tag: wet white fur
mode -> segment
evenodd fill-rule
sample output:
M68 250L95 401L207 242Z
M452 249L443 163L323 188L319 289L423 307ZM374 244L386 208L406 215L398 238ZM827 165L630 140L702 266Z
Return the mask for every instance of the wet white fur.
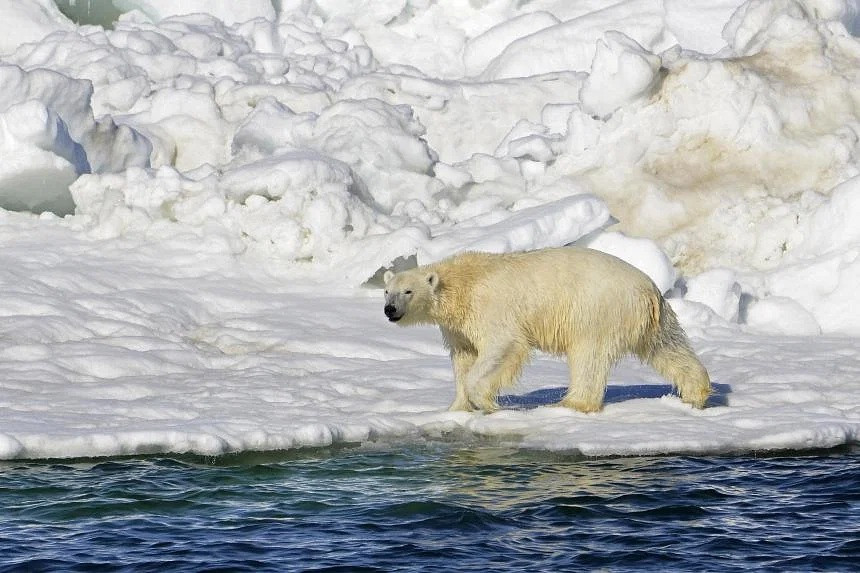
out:
M424 323L438 324L450 351L456 383L456 396L450 409L495 411L500 390L514 384L533 349L567 357L570 373L569 388L561 404L586 413L601 410L610 368L624 355L635 354L676 386L683 401L702 409L711 390L707 372L692 350L674 313L650 279L638 269L611 255L585 248L569 247L508 254L466 253L432 264L398 273L385 273L386 303L401 325Z

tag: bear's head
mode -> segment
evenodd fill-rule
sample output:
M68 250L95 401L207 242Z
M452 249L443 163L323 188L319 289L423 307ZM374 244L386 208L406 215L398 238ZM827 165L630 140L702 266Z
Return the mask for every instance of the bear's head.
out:
M405 325L414 324L431 321L430 309L439 284L439 276L435 271L419 268L396 273L388 271L384 274L385 290L385 303L384 312L389 321Z

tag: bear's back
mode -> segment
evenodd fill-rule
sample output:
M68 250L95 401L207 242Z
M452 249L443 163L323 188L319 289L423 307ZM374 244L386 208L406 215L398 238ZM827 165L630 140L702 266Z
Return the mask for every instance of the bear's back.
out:
M615 256L592 249L571 246L509 253L466 252L452 257L436 264L441 276L447 276L461 288L472 288L479 285L498 285L510 281L531 287L556 286L560 282L570 285L574 284L582 288L592 285L601 288L610 288L620 280L627 287L649 288L653 286L651 279L640 270Z
M472 252L457 255L434 265L439 274L442 288L439 309L443 314L461 321L470 322L504 315L515 316L518 322L527 323L543 322L551 316L576 316L637 312L644 295L660 297L656 287L649 277L633 266L618 258L599 251L580 247L560 247L531 251L499 254Z

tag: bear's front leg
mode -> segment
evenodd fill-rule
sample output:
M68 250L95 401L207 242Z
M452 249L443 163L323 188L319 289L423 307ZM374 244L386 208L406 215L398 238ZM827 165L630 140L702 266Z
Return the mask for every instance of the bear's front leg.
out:
M460 348L453 348L451 351L451 358L455 381L456 389L455 398L448 411L471 411L475 409L469 399L467 388L467 380L468 374L476 359L476 354Z
M492 412L499 409L497 398L502 388L510 386L516 381L529 354L528 348L514 342L508 342L496 348L486 349L479 354L468 375L467 388L469 400L476 408L486 412Z

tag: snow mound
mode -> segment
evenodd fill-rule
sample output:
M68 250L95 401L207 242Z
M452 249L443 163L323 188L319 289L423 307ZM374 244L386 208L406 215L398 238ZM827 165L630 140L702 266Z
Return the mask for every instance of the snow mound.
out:
M641 97L649 96L658 78L661 62L660 58L645 50L633 40L621 33L615 32L607 32L606 37L598 42L590 73L579 93L583 111L604 119L620 107L630 103Z
M148 141L134 130L118 125L111 120L95 120L90 105L92 86L86 81L72 79L50 70L38 69L26 71L16 66L0 65L0 83L5 86L0 98L0 147L8 158L0 168L0 207L13 210L50 211L60 214L70 213L74 208L68 188L78 175L95 171L118 171L129 167L148 165L150 148Z
M587 236L577 243L590 248L595 249L615 256L635 266L649 276L662 293L666 293L674 287L677 278L676 271L671 262L665 254L654 242L647 239L626 236L622 233L614 232L601 232Z

